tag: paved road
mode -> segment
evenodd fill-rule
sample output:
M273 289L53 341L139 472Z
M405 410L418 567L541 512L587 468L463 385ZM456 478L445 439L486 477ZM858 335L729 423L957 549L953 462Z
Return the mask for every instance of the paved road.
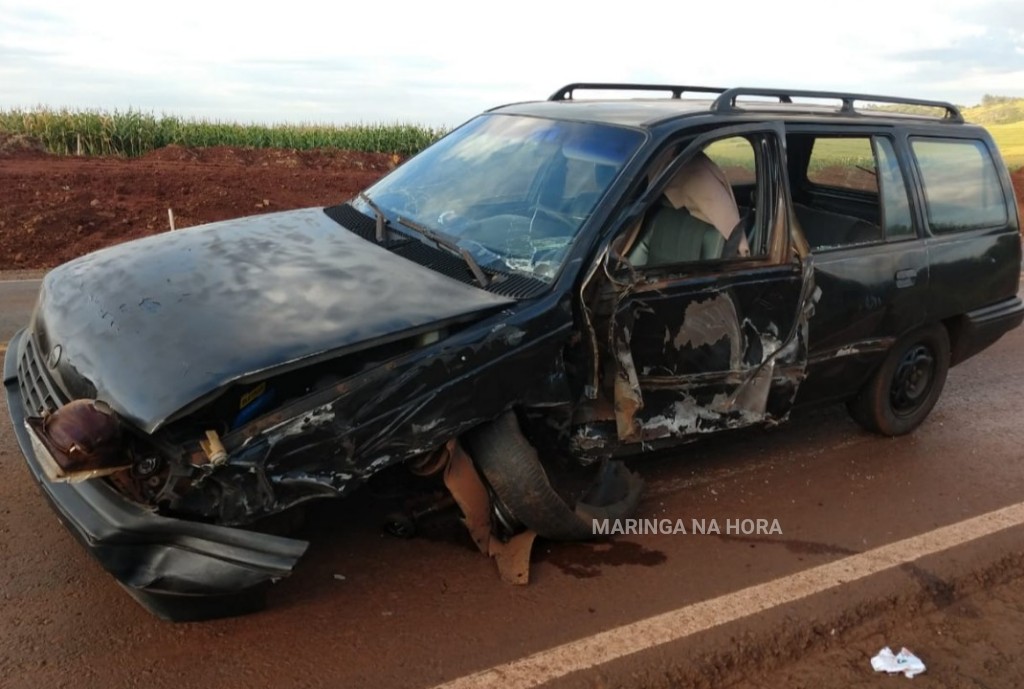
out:
M16 331L26 324L31 314L39 289L40 281L35 279L21 279L10 281L0 281L0 348L4 345Z
M1019 503L1024 497L1020 391L1024 389L1024 328L951 372L946 391L928 422L909 438L885 439L862 432L839 407L803 411L784 427L712 439L673 455L633 462L649 481L640 516L676 519L778 519L782 535L631 535L603 544L537 543L531 585L519 588L500 583L490 562L476 553L455 521L436 523L422 538L403 542L380 534L385 506L365 495L317 510L303 534L314 543L294 576L274 587L269 610L253 616L178 626L157 621L134 603L57 522L28 475L5 422L0 427L0 685L14 688L47 686L180 688L189 687L428 687L662 613L793 575ZM1019 565L1022 529L1011 529L809 598L770 608L755 617L558 680L562 686L680 686L696 672L715 685L751 663L796 654L873 614L910 612Z

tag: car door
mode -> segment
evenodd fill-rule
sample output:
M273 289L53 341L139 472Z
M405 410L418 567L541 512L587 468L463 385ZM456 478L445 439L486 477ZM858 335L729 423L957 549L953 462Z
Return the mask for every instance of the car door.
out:
M810 346L807 384L802 389L797 403L847 398L858 391L894 343L902 335L926 322L929 285L929 261L909 193L907 168L898 134L886 128L798 125L787 128L790 176L795 213L814 256L816 286L821 290L821 297L809 326Z
M603 288L598 311L607 314L604 387L614 403L616 434L620 443L649 443L783 419L788 413L807 362L806 330L813 299L813 273L808 262L798 256L791 241L782 124L759 124L722 128L696 138L658 175L627 218L621 232L627 234L639 218L647 218L663 199L676 174L719 142L749 142L756 179L751 219L736 231L745 232L751 245L751 256L722 256L649 265L625 258L614 264ZM743 185L729 181L734 190Z

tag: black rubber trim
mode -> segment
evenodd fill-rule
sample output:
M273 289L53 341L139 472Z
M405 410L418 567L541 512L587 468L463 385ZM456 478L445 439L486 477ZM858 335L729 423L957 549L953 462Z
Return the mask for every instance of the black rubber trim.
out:
M1024 302L1018 297L1013 297L970 312L965 315L965 325L955 343L951 358L952 364L957 364L985 349L999 339L1002 335L1024 323Z
M385 247L402 257L466 284L477 284L470 270L461 258L448 251L436 248L417 239L392 232ZM549 288L546 283L523 274L488 270L491 282L486 289L491 293L518 299L537 297ZM375 221L347 204L324 208L326 215L343 227L367 241L375 242Z
M75 484L48 482L34 453L24 421L26 416L17 375L17 364L28 335L23 328L10 341L4 364L4 385L14 431L31 473L62 521L99 562L147 609L165 619L179 621L215 618L251 612L264 606L268 584L288 575L309 546L307 542L238 529L168 518L151 512L119 495L104 479L94 479Z

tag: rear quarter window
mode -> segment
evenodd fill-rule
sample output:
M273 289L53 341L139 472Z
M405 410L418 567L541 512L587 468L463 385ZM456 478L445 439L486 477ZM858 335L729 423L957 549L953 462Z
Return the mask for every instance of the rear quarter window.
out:
M942 234L1007 224L1008 210L996 166L985 143L979 140L967 140L912 138L911 145L923 182L929 227L933 233Z

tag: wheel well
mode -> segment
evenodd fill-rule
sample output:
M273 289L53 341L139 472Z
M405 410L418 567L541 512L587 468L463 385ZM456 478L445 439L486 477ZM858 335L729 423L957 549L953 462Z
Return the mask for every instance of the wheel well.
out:
M940 321L946 329L950 345L950 366L955 365L964 359L961 345L963 338L963 333L966 326L966 318L963 314Z

